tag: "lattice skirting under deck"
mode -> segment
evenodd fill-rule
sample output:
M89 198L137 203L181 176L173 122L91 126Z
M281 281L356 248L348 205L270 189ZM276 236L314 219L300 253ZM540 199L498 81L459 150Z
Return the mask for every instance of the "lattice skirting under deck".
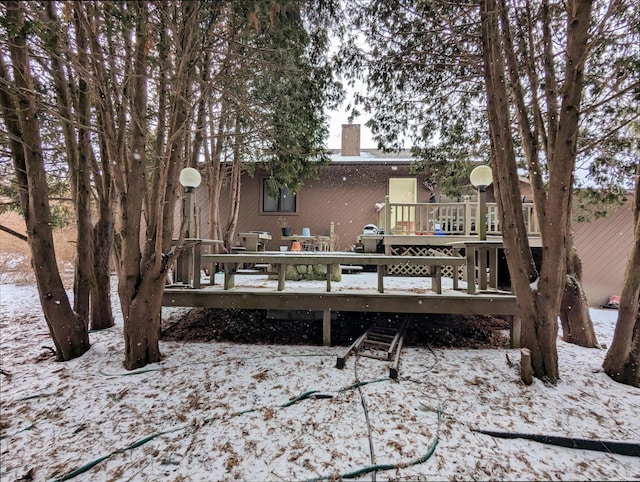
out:
M458 255L453 248L445 246L391 246L391 255L406 256L456 256ZM388 268L389 275L415 276L417 277L430 275L430 266L425 266L390 265ZM458 279L463 280L465 266L454 267L445 265L442 269L442 276L449 277L453 277L454 270L456 270Z

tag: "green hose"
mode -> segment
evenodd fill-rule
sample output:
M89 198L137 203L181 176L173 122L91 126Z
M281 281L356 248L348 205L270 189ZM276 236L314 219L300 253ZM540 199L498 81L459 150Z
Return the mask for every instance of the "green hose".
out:
M434 440L429 447L426 453L422 456L405 463L389 464L380 464L368 466L362 468L354 471L339 475L337 479L353 479L372 472L391 470L399 468L405 468L421 464L427 461L434 453L439 441L438 433L440 425L440 407L438 407L438 426ZM306 482L317 482L327 480L336 480L336 475L308 479Z
M193 424L190 425L164 431L147 436L121 449L115 450L110 453L84 465L72 471L60 478L55 480L54 482L60 482L68 480L87 471L107 459L116 454L124 453L125 451L134 449L154 439L159 436L170 433L182 430Z
M392 379L386 378L380 378L382 379L378 379L370 381L360 381L338 390L339 393L345 392L349 390L353 389L369 384L381 382L387 382L391 380Z
M160 370L160 368L150 368L148 369L140 370L122 373L107 373L101 370L98 373L106 377L113 377L128 376L142 374L146 373Z
M290 406L300 401L310 397L312 394L319 392L316 390L312 390L303 393L288 402L284 404L278 405L279 408L285 408Z
M115 450L78 468L73 470L60 478L54 480L54 482L60 482L68 480L87 471L116 454L120 454L138 447L162 435L182 430L194 426L194 422L184 426L156 433L145 437L121 449ZM310 397L319 391L312 390L303 393L285 403L277 406L280 408L285 408ZM389 380L385 378L368 382L359 382L339 390L339 392L343 392L364 385L381 381ZM255 409L248 409L231 415L234 417L257 411ZM219 419L219 416L204 419L204 424L209 424ZM360 470L367 470L365 473L372 470L390 470L388 469L375 469L368 470L370 467ZM326 480L329 478L322 478L317 480ZM141 373L136 371L134 374ZM350 478L345 475L344 478ZM323 396L319 398L327 398Z

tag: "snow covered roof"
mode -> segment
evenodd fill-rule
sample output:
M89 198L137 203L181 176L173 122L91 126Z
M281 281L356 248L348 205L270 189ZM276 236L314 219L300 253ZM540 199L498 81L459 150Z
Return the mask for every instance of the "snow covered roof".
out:
M383 152L382 150L374 149L361 149L360 154L356 156L352 155L347 156L343 156L340 150L334 150L330 155L331 162L340 163L357 163L370 164L374 163L391 164L395 163L400 164L412 163L413 159L410 151L406 150L398 152Z

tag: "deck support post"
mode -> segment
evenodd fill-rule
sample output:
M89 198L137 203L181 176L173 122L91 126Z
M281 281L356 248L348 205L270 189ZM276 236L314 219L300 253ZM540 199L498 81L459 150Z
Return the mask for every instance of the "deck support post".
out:
M384 276L386 273L386 266L382 265L378 265L377 268L378 291L380 293L384 293Z
M331 309L324 309L323 312L323 346L331 346Z
M521 319L519 315L510 315L510 348L520 348L521 344L521 332L522 328Z
M231 263L224 263L224 290L228 290L235 287L234 273L237 269L237 264Z
M285 280L286 270L287 266L283 263L279 263L275 266L277 266L278 276L278 281L277 290L280 291L284 291L285 287Z
M467 294L473 294L476 292L475 279L475 263L476 259L475 254L475 248L471 247L465 248L466 264L466 270Z
M442 282L441 278L442 274L441 270L441 266L433 266L431 269L433 274L432 275L432 288L437 294L441 294L442 292Z

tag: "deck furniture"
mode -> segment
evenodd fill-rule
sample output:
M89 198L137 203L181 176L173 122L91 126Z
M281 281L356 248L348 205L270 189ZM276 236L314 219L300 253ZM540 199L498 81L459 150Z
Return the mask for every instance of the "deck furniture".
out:
M291 235L289 236L283 236L280 238L284 241L294 242L298 242L301 244L303 251L329 251L330 248L331 238L330 236L316 235L302 236L304 235Z
M267 242L273 238L270 234L262 232L248 232L246 233L238 233L238 237L243 240L243 244L247 251L255 252L260 251L265 251Z
M375 265L378 269L378 293L384 293L384 277L389 275L388 271L390 266L402 265L419 266L429 266L430 270L424 275L432 278L433 290L440 295L442 291L441 278L441 267L446 266L461 266L466 263L466 259L462 257L438 256L402 256L368 255L345 253L320 253L266 252L265 253L225 254L216 254L204 255L203 259L207 262L223 264L225 269L224 282L224 290L235 287L234 276L243 273L238 270L239 266L246 264L270 264L278 275L278 291L283 291L285 287L285 266L299 264L325 265L327 270L326 287L327 292L331 292L331 274L334 265L344 264ZM454 289L457 289L457 277L453 277Z

